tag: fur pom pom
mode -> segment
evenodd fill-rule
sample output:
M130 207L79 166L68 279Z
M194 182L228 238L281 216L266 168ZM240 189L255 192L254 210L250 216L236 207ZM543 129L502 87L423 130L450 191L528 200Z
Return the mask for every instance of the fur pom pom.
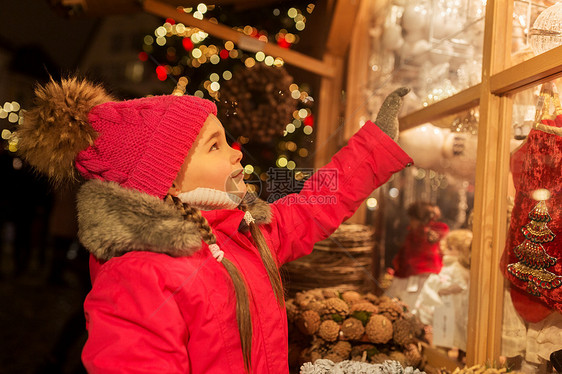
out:
M66 181L76 179L78 173L75 168L74 161L78 153L93 144L97 134L88 121L88 113L94 106L114 100L102 87L82 79L73 77L66 79L62 79L60 83L52 80L44 86L37 86L35 93L34 108L25 113L23 122L17 132L19 154L39 172L45 175L56 185Z

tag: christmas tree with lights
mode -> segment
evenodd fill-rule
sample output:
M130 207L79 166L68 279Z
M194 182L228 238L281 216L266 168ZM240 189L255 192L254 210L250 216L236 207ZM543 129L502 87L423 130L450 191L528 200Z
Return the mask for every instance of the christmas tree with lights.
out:
M232 147L244 151L246 181L250 187L265 184L269 177L268 172L272 168L287 169L294 179L304 177L298 170L310 164L308 147L313 141L314 117L312 111L313 100L308 83L296 84L285 68L282 58L266 55L263 51L253 52L240 48L233 41L218 39L197 28L178 23L169 17L152 35L145 35L139 59L154 68L155 77L162 81L168 80L175 84L174 94L181 95L186 93L213 100L217 103L219 118L223 124ZM181 10L199 19L206 19L213 23L233 25L234 29L257 41L276 44L283 48L291 48L300 41L299 33L305 28L308 15L315 9L312 3L301 9L298 5L279 4L271 8L264 7L243 11L236 11L219 6L200 4L196 7L186 7ZM300 181L292 180L291 186L298 186ZM295 192L289 188L286 193Z
M555 236L547 225L551 220L545 200L540 200L534 207L528 215L530 222L521 228L521 230L525 237L524 241L515 248L514 252L519 261L508 265L507 269L509 273L518 279L527 283L526 291L535 296L541 296L541 290L546 289L552 289L558 287L562 284L562 277L556 275L546 269L556 264L557 259L549 255L542 246L553 241Z

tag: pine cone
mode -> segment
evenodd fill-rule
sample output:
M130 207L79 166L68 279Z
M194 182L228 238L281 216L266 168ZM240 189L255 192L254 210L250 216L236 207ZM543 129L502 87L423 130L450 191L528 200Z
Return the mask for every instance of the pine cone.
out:
M355 303L361 300L363 298L362 297L358 292L354 291L345 291L341 296L341 297L346 303L350 305Z
M310 301L304 308L305 310L309 310L314 311L320 315L323 315L325 312L325 304L323 301L319 301L313 300L314 301Z
M339 298L340 294L340 293L337 289L333 288L324 288L326 289L322 289L323 294L325 299L334 298Z
M367 352L367 357L370 357L378 352L378 351L374 345L370 344L360 344L362 345L353 346L351 352L351 356L354 357L362 357L364 352ZM361 361L361 359L357 360L355 361Z
M350 343L345 341L339 341L332 347L331 352L332 352L340 356L344 359L347 359L351 353L352 347Z
M405 353L406 359L406 364L411 366L416 367L421 363L422 358L420 353L416 345L414 344L408 344L405 348L404 355Z
M373 355L370 358L371 363L376 364L381 364L385 362L386 361L391 360L390 356L384 353L377 353Z
M341 329L342 335L342 339L349 340L359 340L363 335L365 331L362 322L357 319L353 318L347 318L342 324Z
M388 301L392 301L393 300L389 297L385 295L384 295L378 298L378 300L377 305L381 303L388 302Z
M412 327L410 322L402 318L397 320L393 324L393 331L394 329L393 338L394 342L399 345L404 346L414 342L414 334L412 330Z
M392 323L389 319L382 315L372 315L365 329L366 331L367 337L371 342L376 343L386 343L392 338L393 332Z
M381 302L378 306L379 310L379 314L383 315L392 321L394 321L398 319L403 314L403 310L401 306L395 302L391 300L389 301Z
M318 335L323 339L326 341L332 342L336 340L337 340L338 336L339 336L340 326L335 322L331 320L326 320L321 323L318 330Z
M424 334L424 329L425 325L422 323L418 317L410 312L407 312L403 314L403 318L409 322L411 326L411 329L415 337L422 337Z
M343 318L345 318L349 313L349 307L346 302L341 299L333 297L335 298L330 298L325 301L325 309L324 314L328 314L331 315L336 314Z
M406 364L407 360L406 356L403 352L397 351L392 351L391 353L390 351L389 358L392 360L397 361L404 367L409 366Z
M295 301L297 305L303 308L307 306L311 301L315 300L314 294L307 292L298 292L295 297Z
M323 290L320 288L315 288L317 289L312 289L307 291L315 300L319 301L323 301L325 298L323 294Z
M379 297L371 293L367 293L364 297L365 300L375 305L379 303Z
M321 321L319 314L311 310L307 310L302 313L297 319L297 328L305 334L309 335L313 335L319 328Z
M364 311L372 314L376 314L379 313L379 308L375 305L369 302L362 302L354 304L350 307L350 313L352 314L355 312L360 311Z

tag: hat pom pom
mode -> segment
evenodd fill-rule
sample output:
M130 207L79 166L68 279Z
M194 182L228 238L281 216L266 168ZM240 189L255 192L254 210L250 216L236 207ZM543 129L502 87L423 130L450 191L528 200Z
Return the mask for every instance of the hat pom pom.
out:
M38 85L35 91L34 108L25 113L23 122L16 133L18 140L18 153L39 172L45 175L55 184L75 179L77 175L74 161L78 153L92 145L97 136L96 132L88 122L88 113L94 106L114 100L103 87L92 83L86 80L74 77L66 79L62 79L60 83L52 80L43 86Z

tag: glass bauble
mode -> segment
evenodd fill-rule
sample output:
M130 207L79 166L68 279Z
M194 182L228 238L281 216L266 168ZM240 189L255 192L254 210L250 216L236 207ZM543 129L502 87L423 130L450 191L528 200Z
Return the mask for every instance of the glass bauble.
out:
M535 55L543 53L562 44L562 3L559 2L546 9L537 17L529 34L529 41Z

